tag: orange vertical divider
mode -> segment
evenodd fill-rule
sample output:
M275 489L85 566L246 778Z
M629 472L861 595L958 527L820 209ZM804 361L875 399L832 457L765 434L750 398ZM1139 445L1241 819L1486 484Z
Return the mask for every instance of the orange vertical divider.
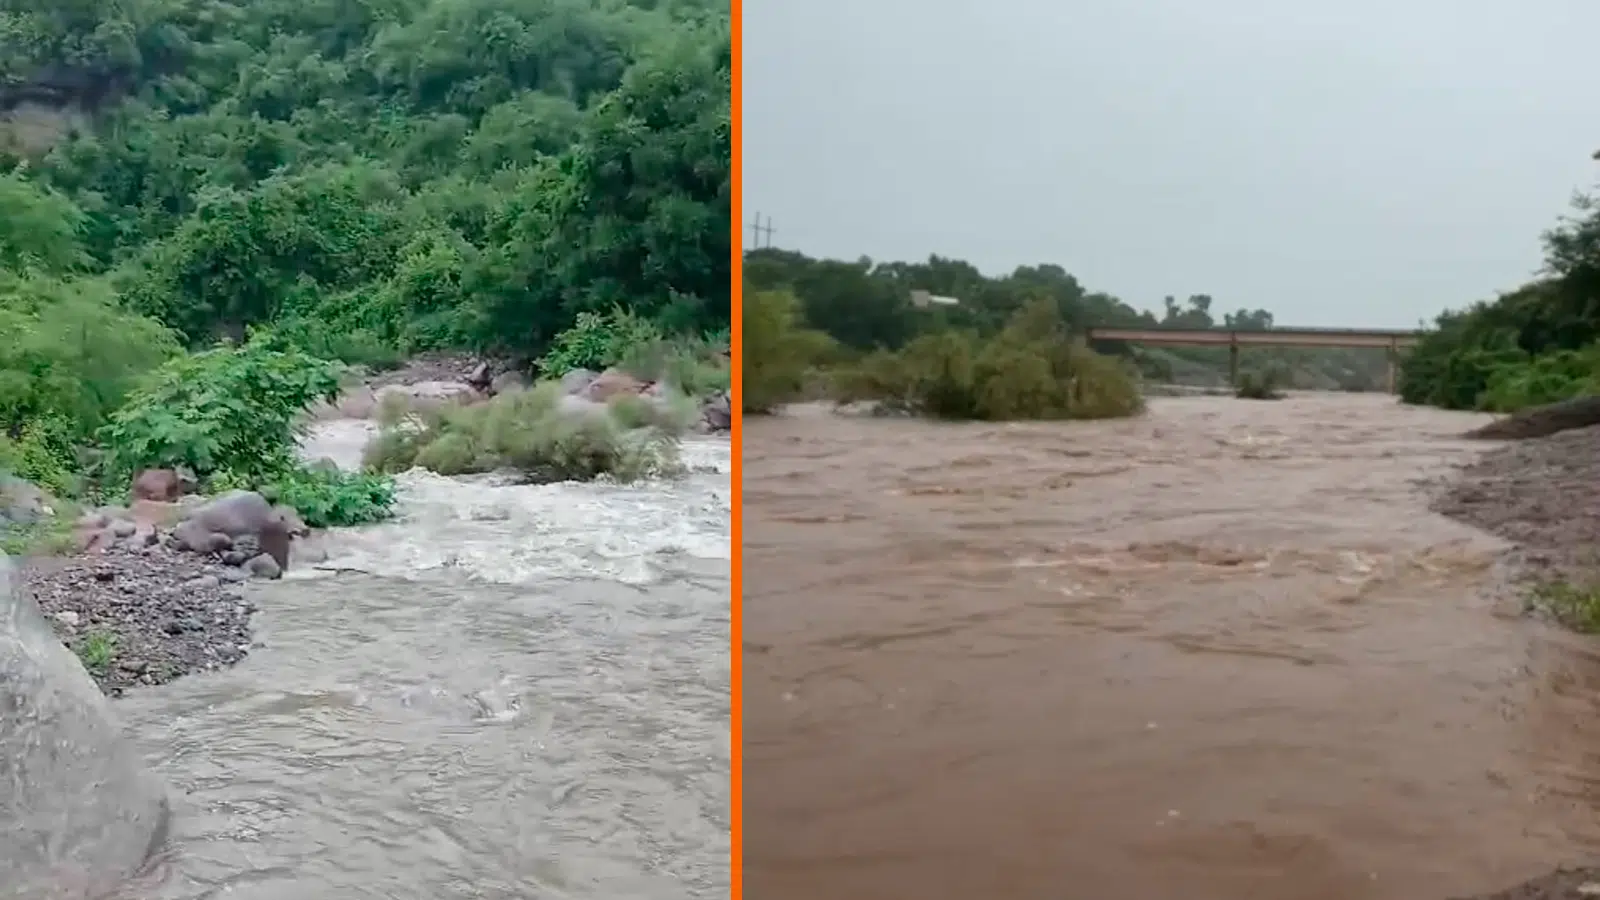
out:
M742 596L742 254L742 0L731 0L732 57L731 99L731 207L730 224L732 229L731 292L731 363L732 367L731 494L731 712L730 733L731 753L730 816L731 837L730 879L732 900L742 900L743 819L742 814L742 705L743 701L742 630L743 621Z

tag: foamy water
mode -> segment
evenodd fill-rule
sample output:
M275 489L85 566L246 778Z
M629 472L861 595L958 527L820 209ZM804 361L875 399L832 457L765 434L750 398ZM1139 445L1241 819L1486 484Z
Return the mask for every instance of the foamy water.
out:
M648 483L509 486L487 477L450 479L419 472L401 476L398 515L390 524L338 531L325 539L330 558L257 591L259 648L234 669L138 693L117 705L179 800L172 856L158 892L163 897L329 898L552 897L658 898L722 896L728 889L730 455L727 442L706 439L684 446L689 477ZM332 422L312 433L304 453L353 466L372 429L364 422Z

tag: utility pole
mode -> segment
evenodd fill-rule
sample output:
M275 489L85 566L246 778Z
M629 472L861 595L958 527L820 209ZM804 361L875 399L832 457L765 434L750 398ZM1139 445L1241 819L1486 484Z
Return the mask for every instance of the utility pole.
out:
M757 211L752 224L752 241L750 249L770 248L772 244L771 236L775 230L771 224L772 220L770 216L766 218L766 224L762 225L762 215ZM763 245L763 233L766 237Z

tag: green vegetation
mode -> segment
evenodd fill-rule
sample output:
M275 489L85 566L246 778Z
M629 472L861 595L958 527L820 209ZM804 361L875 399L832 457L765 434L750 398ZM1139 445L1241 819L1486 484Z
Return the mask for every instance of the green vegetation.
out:
M665 427L638 428L612 405L592 410L565 410L566 397L556 383L544 382L528 390L507 391L480 405L414 410L397 403L385 405L381 435L368 449L366 463L381 471L396 472L419 466L446 475L475 473L506 469L518 471L533 482L593 479L606 474L622 482L675 472L679 465L672 431Z
M741 401L745 413L764 414L803 395L808 375L814 367L834 357L835 344L830 335L805 325L800 304L794 295L785 291L759 290L744 294L742 349L743 379Z
M1279 388L1281 375L1271 370L1255 370L1241 373L1234 395L1241 399L1266 400L1281 400L1285 395Z
M73 514L64 510L53 516L29 523L9 525L0 529L0 552L14 557L63 555L72 551L77 544L72 529Z
M1123 417L1138 413L1144 406L1130 367L1074 342L1050 302L1038 299L1017 313L1011 325L987 339L972 330L948 329L921 335L899 351L877 351L855 366L846 366L835 373L832 396L839 402L875 401L883 409L930 417L959 420L1082 419Z
M1405 402L1449 408L1506 412L1600 392L1600 279L1600 208L1593 197L1579 196L1572 213L1545 234L1545 277L1496 298L1443 314L1404 362L1400 387Z
M1547 614L1557 622L1573 630L1588 634L1600 633L1600 584L1591 582L1578 584L1562 581L1539 584L1530 592L1529 605L1532 609Z
M1226 348L1145 348L1107 341L1092 349L1072 344L1065 336L1096 325L1156 328L1265 330L1274 326L1270 312L1244 309L1214 319L1209 295L1192 295L1185 304L1167 296L1162 314L1139 310L1111 295L1089 291L1057 265L1022 267L1003 277L986 277L969 263L932 256L926 263L819 260L789 251L762 249L745 255L744 409L764 413L785 402L828 395L840 400L877 399L881 404L932 415L993 418L1128 415L1138 410L1131 379L1219 385L1227 382L1230 360ZM1380 389L1388 364L1383 351L1253 348L1244 355L1242 376L1270 379L1278 386L1332 389ZM915 304L916 291L959 299L959 304ZM1037 333L1018 333L1015 323L1031 315L1040 324Z
M93 630L86 633L76 640L74 648L76 654L86 669L93 675L104 675L109 669L116 656L117 640L115 635L109 632L100 630Z
M299 0L125 0L64 6L6 0L0 11L0 397L0 467L63 497L115 498L141 466L184 464L211 486L252 486L295 503L312 525L381 519L392 501L392 485L377 476L306 471L293 463L294 423L310 402L332 395L345 364L385 368L423 351L474 353L562 367L616 365L693 394L725 389L730 239L730 38L727 8L704 0L379 0L352 4ZM567 422L548 442L569 446L576 425ZM632 409L635 424L666 414Z

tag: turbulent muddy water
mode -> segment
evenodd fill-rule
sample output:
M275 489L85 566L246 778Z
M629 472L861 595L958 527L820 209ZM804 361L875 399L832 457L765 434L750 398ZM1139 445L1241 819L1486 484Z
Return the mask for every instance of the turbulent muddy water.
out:
M172 845L144 896L265 900L325 898L674 898L726 896L728 883L729 655L728 647L729 459L727 442L705 441L685 448L699 473L682 482L625 487L586 485L510 487L425 476L405 478L402 518L395 524L335 533L328 562L257 591L256 633L263 645L234 669L137 692L115 706L175 795ZM308 454L350 460L363 442L358 422L326 425Z
M746 426L746 889L761 900L1002 898L1439 898L1478 894L1599 853L1600 663L1576 640L1506 614L1494 597L1498 540L1428 512L1421 485L1486 448L1453 438L1481 418L1402 407L1380 396L1308 395L1268 404L1213 397L1156 399L1148 416L1127 422L964 426L834 417L812 408Z

